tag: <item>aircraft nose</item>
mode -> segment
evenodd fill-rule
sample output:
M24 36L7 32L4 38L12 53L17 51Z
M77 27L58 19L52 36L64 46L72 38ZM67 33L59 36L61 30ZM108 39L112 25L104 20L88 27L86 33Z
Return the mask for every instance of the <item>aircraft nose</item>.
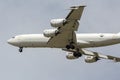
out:
M19 43L17 39L14 38L16 37L13 37L8 40L7 41L8 44L15 46L19 46Z
M12 39L10 39L6 42L8 42L8 44L13 44L14 43Z

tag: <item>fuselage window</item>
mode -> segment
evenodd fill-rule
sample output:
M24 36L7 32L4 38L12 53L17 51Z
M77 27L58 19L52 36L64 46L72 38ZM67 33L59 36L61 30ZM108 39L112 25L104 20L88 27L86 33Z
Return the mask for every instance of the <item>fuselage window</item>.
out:
M102 35L101 33L100 37L104 37L103 33Z

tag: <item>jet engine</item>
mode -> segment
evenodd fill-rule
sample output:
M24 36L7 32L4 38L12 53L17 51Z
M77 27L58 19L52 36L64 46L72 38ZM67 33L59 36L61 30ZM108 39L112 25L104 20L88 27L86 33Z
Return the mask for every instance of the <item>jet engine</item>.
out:
M99 60L96 56L86 56L85 59L86 64L87 63L91 63L96 62Z
M75 52L73 53L74 52L69 52L68 54L67 52L66 58L69 59L76 59L82 56L82 54L80 53Z
M56 29L48 29L43 31L43 35L46 37L52 37L58 34L59 31Z
M63 26L66 20L64 19L52 19L50 22L51 26L56 28L59 27Z

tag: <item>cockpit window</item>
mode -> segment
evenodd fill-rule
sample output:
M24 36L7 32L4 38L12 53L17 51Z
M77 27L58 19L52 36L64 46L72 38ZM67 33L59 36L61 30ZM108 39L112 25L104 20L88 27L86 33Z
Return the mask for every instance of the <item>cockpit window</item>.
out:
M14 38L16 37L11 37Z

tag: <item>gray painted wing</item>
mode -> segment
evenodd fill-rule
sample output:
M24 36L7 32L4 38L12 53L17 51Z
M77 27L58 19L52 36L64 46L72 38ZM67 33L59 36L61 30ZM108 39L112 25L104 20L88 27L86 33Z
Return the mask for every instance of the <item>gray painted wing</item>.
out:
M68 20L80 20L81 16L82 16L83 10L85 6L73 6L72 8L71 6L71 11L66 18Z
M91 51L85 49L81 49L81 53L83 53L85 55L91 56L95 56L99 58L100 60L100 58L112 60L116 62L120 62L120 58L118 57L116 57L108 55L104 55L100 53Z
M48 45L51 47L56 47L63 48L68 44L69 44L72 39L72 42L76 43L76 35L74 31L77 31L79 24L78 20L80 20L80 18L81 18L84 7L85 6L73 6L75 7L71 7L71 11L70 12L66 18L66 23L65 21L64 25L59 28L58 29L59 33L55 36L50 38L49 42L48 40Z

